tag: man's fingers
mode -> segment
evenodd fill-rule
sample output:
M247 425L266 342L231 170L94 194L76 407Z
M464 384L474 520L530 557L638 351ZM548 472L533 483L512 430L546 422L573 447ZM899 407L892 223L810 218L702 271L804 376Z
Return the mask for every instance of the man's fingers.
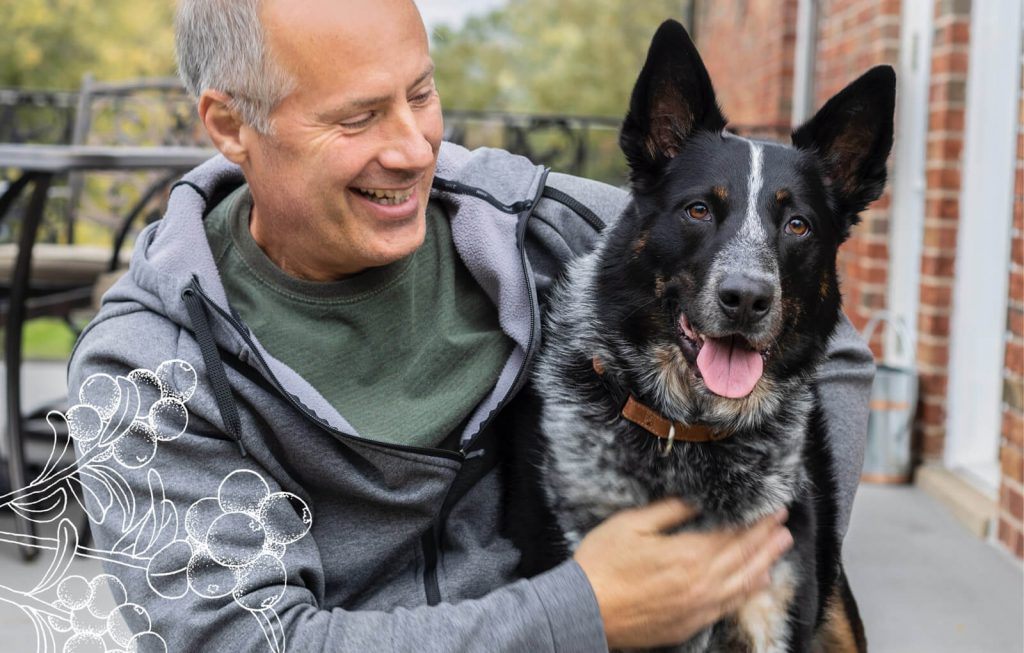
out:
M769 569L793 544L793 537L786 528L776 525L766 538L751 552L729 576L722 585L724 600L730 602L734 599L743 602L752 595L768 587L770 583Z
M782 510L761 520L749 528L736 532L721 531L717 536L723 539L721 554L715 558L714 563L723 575L731 575L757 557L764 554L768 548L773 560L779 556L779 549L769 546L770 539L776 536L778 532L785 530L781 525L787 518L786 510Z
M628 518L639 531L653 533L664 532L680 525L696 516L697 510L677 498L661 499L643 507L628 511Z

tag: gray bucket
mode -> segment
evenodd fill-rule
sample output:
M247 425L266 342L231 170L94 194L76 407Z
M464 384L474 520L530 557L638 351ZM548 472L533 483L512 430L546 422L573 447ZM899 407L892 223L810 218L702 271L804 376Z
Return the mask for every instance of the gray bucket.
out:
M903 321L887 312L877 312L866 325L863 336L868 342L879 323L885 322L896 334L900 352L908 351L911 362L907 365L884 361L878 362L871 393L867 444L861 480L870 483L908 483L911 479L911 437L918 396L918 379L913 353L909 351L911 340L907 329Z

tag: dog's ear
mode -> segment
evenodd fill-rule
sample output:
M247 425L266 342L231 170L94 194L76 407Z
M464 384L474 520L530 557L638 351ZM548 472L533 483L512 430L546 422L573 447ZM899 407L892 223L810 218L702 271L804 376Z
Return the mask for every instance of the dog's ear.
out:
M709 75L694 45L684 27L675 20L667 20L660 26L652 40L645 63L633 90L629 109L620 134L620 145L632 170L634 182L649 174L656 173L665 163L676 155L684 141L697 130L720 132L725 126L726 120L717 104Z
M792 139L796 147L814 152L819 157L827 183L836 199L840 215L846 219L848 228L859 221L858 213L882 194L887 176L886 162L893 143L893 123L896 87L894 69L889 66L878 66L871 69L834 96L806 123L793 132Z

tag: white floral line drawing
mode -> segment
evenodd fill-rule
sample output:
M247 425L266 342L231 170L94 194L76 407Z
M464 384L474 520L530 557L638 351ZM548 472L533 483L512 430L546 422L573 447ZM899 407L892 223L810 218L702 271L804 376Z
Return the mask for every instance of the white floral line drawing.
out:
M88 378L79 391L79 403L63 414L55 411L46 416L55 435L50 455L40 474L23 489L0 496L0 506L38 523L57 521L57 537L32 537L0 531L0 541L54 551L50 567L32 590L20 591L0 584L0 600L15 605L28 615L37 633L37 653L57 652L56 633L74 632L61 649L66 653L91 650L108 651L167 650L162 636L148 629L134 635L123 627L122 615L132 610L134 620L152 624L143 606L129 602L123 584L114 576L104 573L91 580L66 574L74 557L89 558L145 571L150 590L166 599L180 599L190 592L207 600L228 597L256 618L273 653L285 652L285 633L274 607L286 589L286 573L282 560L288 545L304 537L313 523L309 507L293 493L273 492L260 474L241 468L223 478L216 495L197 500L187 510L182 524L175 504L166 498L162 479L157 469L147 469L148 494L139 504L120 470L139 470L154 461L160 444L182 436L189 421L185 405L196 389L196 370L184 360L170 360L153 370L136 369L125 377L96 374ZM108 551L82 546L75 524L65 516L72 496L94 523L103 523L116 503L121 514L120 537ZM102 583L109 586L118 605L112 610L101 609L94 600ZM78 443L79 463L59 468L71 439ZM64 420L69 436L60 447L59 420ZM103 637L113 640L113 649Z

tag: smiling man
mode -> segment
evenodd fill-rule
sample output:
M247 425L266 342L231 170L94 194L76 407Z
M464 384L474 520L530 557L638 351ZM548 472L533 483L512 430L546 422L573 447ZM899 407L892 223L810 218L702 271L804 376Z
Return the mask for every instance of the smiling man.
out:
M423 23L412 0L180 0L177 32L179 67L220 156L193 171L173 190L166 218L140 235L129 274L112 289L74 352L69 381L76 388L94 374L117 376L177 359L196 369L185 433L159 442L156 455L120 471L138 496L146 495L155 468L184 526L160 563L170 570L188 569L188 584L174 593L139 566L110 568L149 615L128 626L157 632L172 651L263 650L271 639L293 651L595 651L610 646L653 646L681 641L735 608L767 584L767 569L792 541L777 514L742 532L672 533L691 513L672 500L614 516L584 539L573 558L528 580L515 577L519 554L499 530L504 516L497 439L508 427L540 341L543 299L567 261L592 247L600 225L614 219L628 200L620 190L548 171L508 153L442 144L442 115ZM824 373L825 387L846 410L836 418L847 435L846 508L851 503L864 443L865 405L871 370L870 355L845 323ZM221 506L244 505L277 492L291 493L295 510L248 512L251 528L211 534L197 514L204 498L221 496ZM110 515L94 528L98 545L107 549L121 538L120 520ZM251 497L224 498L234 481L259 475ZM121 445L144 448L161 438L144 434ZM268 533L306 533L284 546ZM257 554L264 566L241 565Z

